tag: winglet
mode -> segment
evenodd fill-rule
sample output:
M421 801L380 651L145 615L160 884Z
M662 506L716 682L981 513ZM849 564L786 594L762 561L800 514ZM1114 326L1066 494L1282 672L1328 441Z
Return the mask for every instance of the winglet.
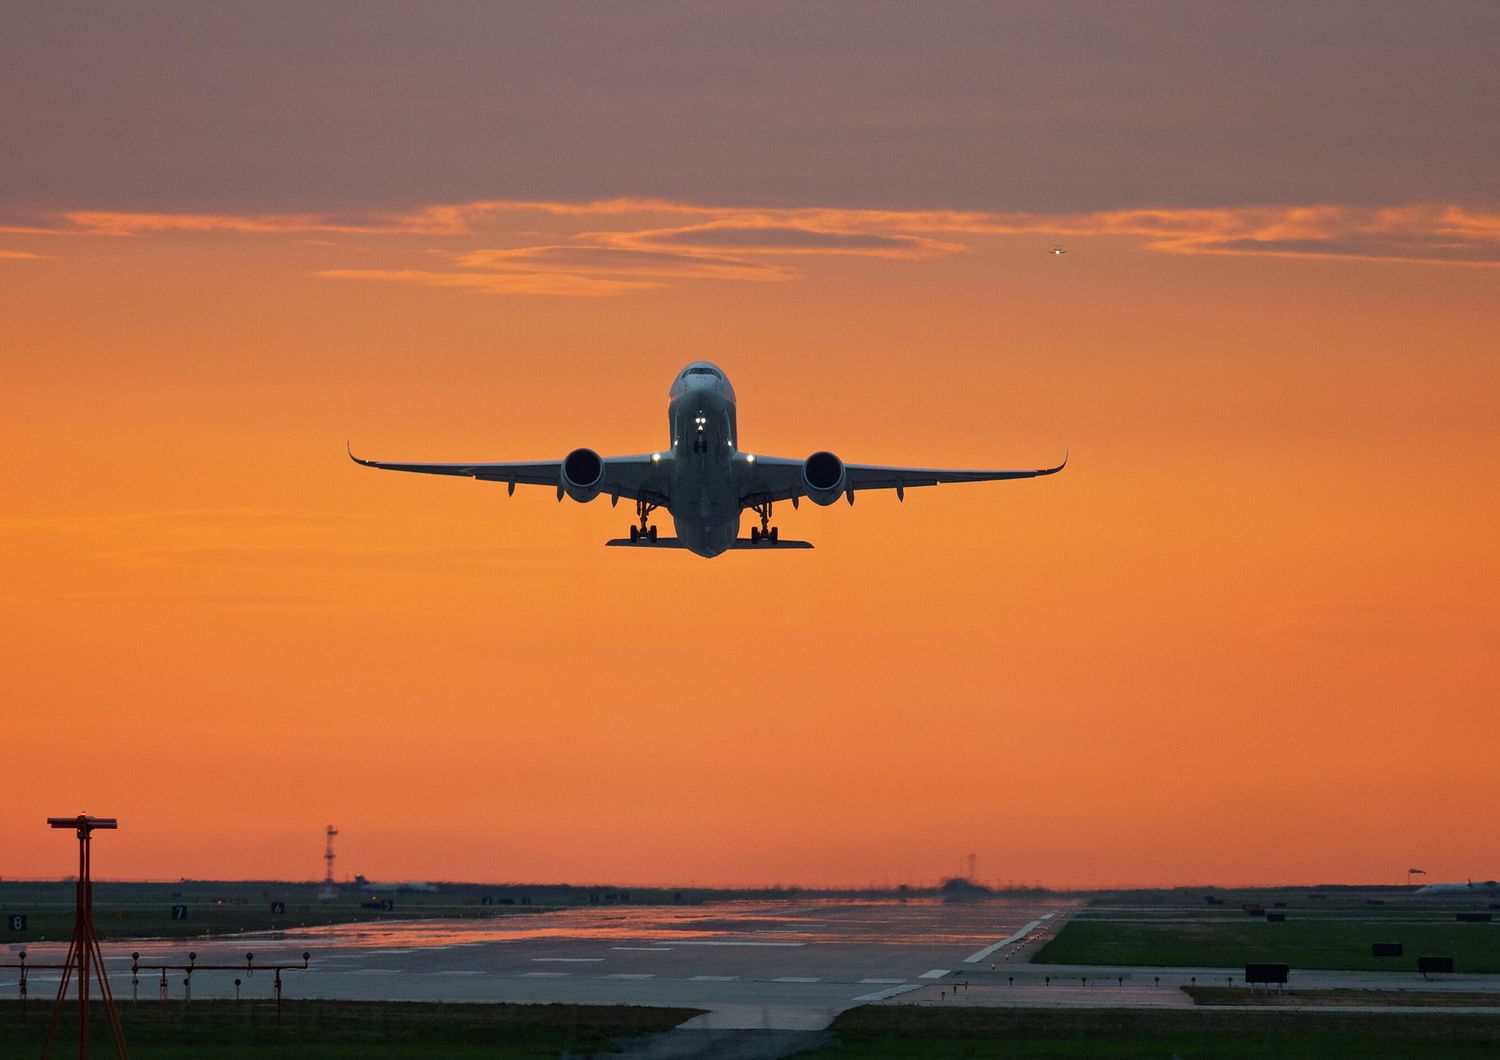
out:
M352 446L349 440L346 438L346 450L351 460L358 464L365 466L374 466L374 462L362 459L354 455L352 451Z
M1064 459L1059 465L1039 471L1038 475L1049 475L1058 473L1066 467L1070 456L1070 450L1065 450L1065 455Z

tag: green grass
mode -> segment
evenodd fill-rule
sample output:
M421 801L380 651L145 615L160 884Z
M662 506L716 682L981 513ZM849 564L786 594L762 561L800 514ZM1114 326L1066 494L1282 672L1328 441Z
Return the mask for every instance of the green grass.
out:
M511 1060L608 1053L615 1039L669 1030L700 1010L630 1006L517 1005L302 1001L286 1002L279 1020L273 1002L121 1003L122 1019L131 1060L383 1060L412 1057ZM33 1002L23 1023L18 1002L0 1002L0 1057L39 1056L51 1004ZM91 1006L91 1053L100 1057L114 1057L101 1010ZM53 1056L77 1055L76 1008L70 1003Z
M175 884L101 883L94 888L95 926L102 939L155 938L188 938L363 921L383 921L438 917L475 918L545 911L547 905L481 905L480 896L489 892L481 888L430 893L382 892L396 903L392 911L361 909L360 902L371 895L346 887L335 901L318 900L319 885L187 881ZM0 942L15 944L64 940L70 938L75 917L75 886L71 883L0 883ZM25 914L28 922L24 932L9 931L10 914ZM185 905L188 919L173 920L172 906ZM272 901L284 903L284 913L271 913Z
M798 1054L799 1060L847 1058L1071 1057L1098 1058L1179 1057L1183 1060L1264 1057L1311 1060L1335 1056L1453 1060L1495 1056L1500 1048L1500 1017L1422 1013L1380 1014L1067 1009L1063 1010L958 1008L943 1009L899 1005L862 1007L842 1013L833 1024L838 1044Z
M1232 1005L1256 1007L1276 1007L1308 1005L1433 1007L1438 1006L1500 1008L1500 993L1478 991L1356 989L1352 988L1248 990L1244 988L1193 986L1181 987L1199 1005Z
M1429 922L1409 923L1324 920L1277 923L1247 920L1219 922L1142 923L1118 921L1073 920L1031 959L1036 963L1187 967L1238 967L1248 962L1276 962L1303 969L1415 971L1419 955L1446 955L1454 957L1456 971L1463 973L1500 972L1500 925ZM1370 956L1373 942L1402 942L1404 957L1378 960Z

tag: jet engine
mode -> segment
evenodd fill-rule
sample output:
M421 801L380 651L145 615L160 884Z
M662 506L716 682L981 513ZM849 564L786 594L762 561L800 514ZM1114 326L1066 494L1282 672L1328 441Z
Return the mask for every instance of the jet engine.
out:
M843 461L832 452L820 451L812 454L803 462L802 475L804 490L809 499L821 506L827 506L836 502L845 489L845 467Z
M604 462L597 452L588 448L579 448L572 451L564 458L561 467L560 489L577 502L585 503L594 499L600 492L604 477Z

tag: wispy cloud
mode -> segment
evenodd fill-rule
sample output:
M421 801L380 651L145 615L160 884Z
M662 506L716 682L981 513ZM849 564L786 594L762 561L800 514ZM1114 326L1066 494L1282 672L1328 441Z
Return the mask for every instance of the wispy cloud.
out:
M634 231L589 233L584 237L619 246L646 248L669 247L777 254L846 254L908 259L917 259L964 251L966 245L905 234L895 234L879 231L880 223L862 226L856 222L846 227L764 220L728 219L687 226Z
M605 239L599 242L551 245L503 249L482 249L460 255L454 260L461 266L480 269L549 270L578 274L648 273L653 276L667 278L700 278L754 280L774 280L791 278L797 274L792 270L774 263L741 256L653 249Z
M661 282L645 279L623 279L554 271L455 271L369 268L320 270L316 275L331 278L375 280L390 282L465 289L498 294L572 296L597 297L661 287Z
M25 251L20 251L0 249L0 260L42 260L43 255Z
M1151 253L1249 255L1492 267L1500 265L1500 215L1451 204L1408 204L1380 208L1327 204L1202 209L1132 209L1057 213L719 206L645 198L621 198L588 202L486 200L363 214L215 214L73 210L46 219L48 234L118 238L174 233L284 237L330 249L353 249L345 237L421 237L438 258L412 268L409 260L319 269L318 276L432 286L501 294L600 298L695 281L773 282L797 279L815 257L846 256L917 262L971 250L983 237L1033 234L1046 239L1130 238ZM401 244L386 239L381 253L402 254ZM0 252L14 258L40 256L25 252Z

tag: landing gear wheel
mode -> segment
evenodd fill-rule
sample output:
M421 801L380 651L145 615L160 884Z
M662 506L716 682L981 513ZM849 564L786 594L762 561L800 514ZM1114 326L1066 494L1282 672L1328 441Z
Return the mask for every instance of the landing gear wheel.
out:
M774 544L778 542L779 538L779 527L772 527L770 530L769 540Z
M758 528L752 527L750 534L750 539L752 543L768 542L774 544L778 539L778 528L768 526L774 506L770 500L763 503L751 505L751 509L760 517L760 524Z
M660 505L644 500L637 499L636 508L639 525L630 527L630 539L632 543L648 542L654 544L657 540L657 528L648 523L649 515Z

